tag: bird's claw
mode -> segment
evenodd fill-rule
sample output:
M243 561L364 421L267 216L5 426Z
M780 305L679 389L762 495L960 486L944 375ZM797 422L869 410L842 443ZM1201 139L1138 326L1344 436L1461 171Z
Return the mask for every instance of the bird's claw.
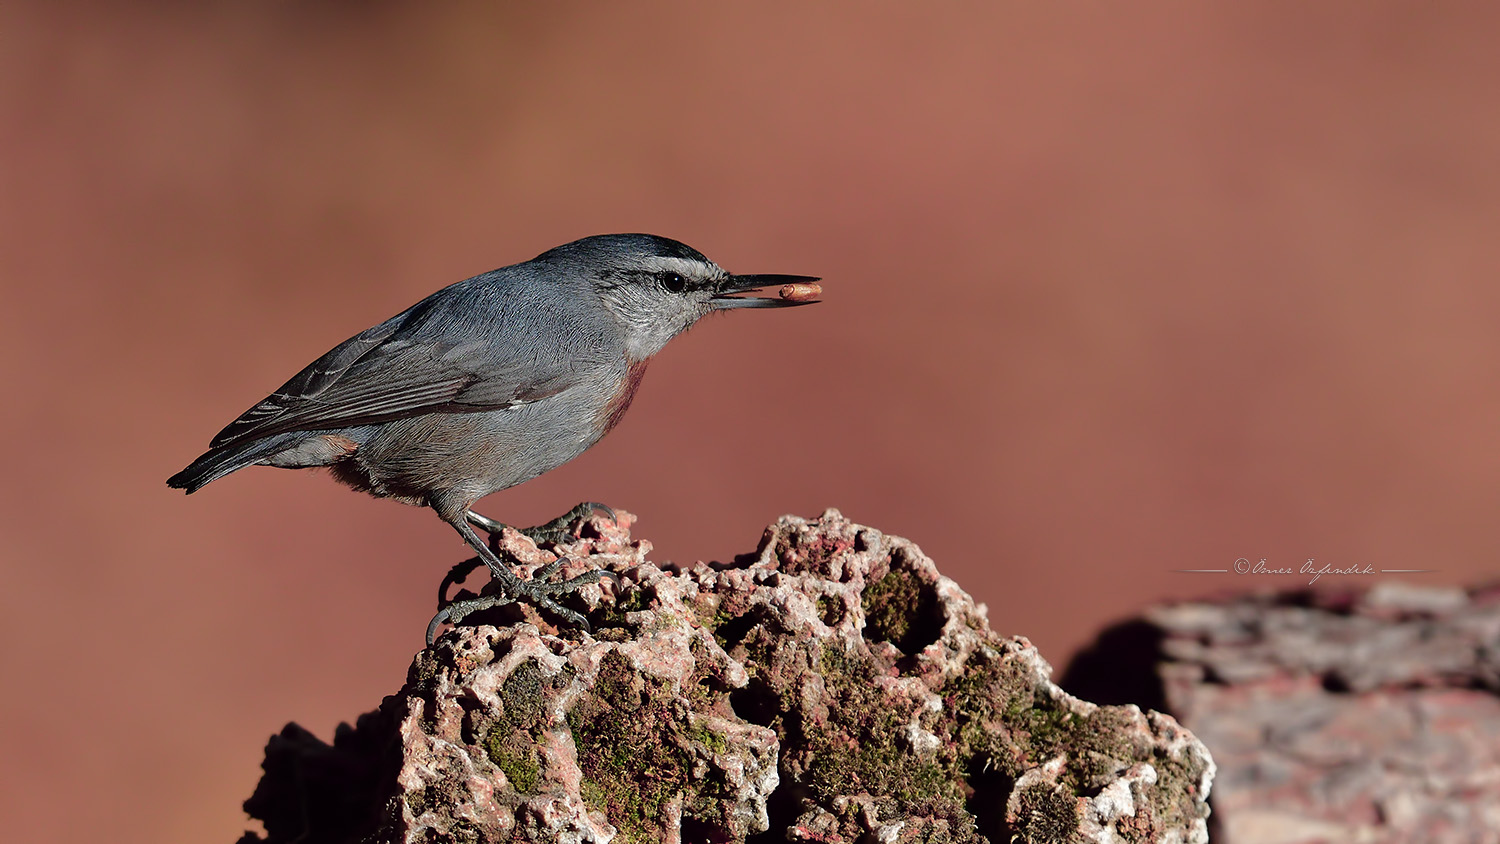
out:
M445 622L457 625L470 614L515 602L516 598L505 595L488 595L471 599L457 600L438 611L429 623L426 632L426 646L431 647L435 640L437 629Z
M563 515L543 524L518 531L527 536L539 545L546 543L559 544L574 539L572 528L579 521L591 517L597 510L605 513L611 521L618 522L618 518L614 510L607 505L596 502L582 502Z
M521 601L560 617L570 624L591 633L591 626L582 614L559 603L555 597L571 594L606 577L619 581L618 574L601 569L594 569L567 580L552 582L547 580L568 562L568 558L561 557L534 570L530 580L520 581L505 592L452 602L437 613L429 623L425 640L429 647L434 643L437 629L445 622L457 625L467 616L477 612Z
M596 583L606 576L618 580L618 576L611 572L600 569L594 569L567 580L552 582L545 580L557 572L569 559L562 557L535 570L530 580L521 582L518 589L518 597L542 609L548 610L587 632L592 632L592 628L583 615L558 603L554 597L571 594L588 585Z
M523 584L536 584L538 588L552 594L566 594L586 585L597 582L605 577L618 581L620 577L614 572L603 569L593 569L568 580L555 583L546 581L565 564L570 562L569 558L561 557L534 570L529 581L524 581Z

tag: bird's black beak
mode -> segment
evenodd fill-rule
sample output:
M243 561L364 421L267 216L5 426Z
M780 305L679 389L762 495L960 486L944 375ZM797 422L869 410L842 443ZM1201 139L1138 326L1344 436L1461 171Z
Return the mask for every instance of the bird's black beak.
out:
M755 274L751 275L732 275L725 279L719 292L713 297L712 302L716 309L789 307L816 303L821 290L816 284L820 279L815 277L779 274ZM774 287L781 287L780 298L741 296L734 295Z

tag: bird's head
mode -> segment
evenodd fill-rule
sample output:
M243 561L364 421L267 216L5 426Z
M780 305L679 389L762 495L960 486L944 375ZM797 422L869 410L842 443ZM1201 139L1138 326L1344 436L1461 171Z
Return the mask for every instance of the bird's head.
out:
M647 234L620 234L590 237L556 248L538 259L557 258L567 260L588 277L600 299L626 330L626 350L633 359L643 360L657 353L674 337L711 312L731 309L789 307L809 303L816 300L742 296L766 287L814 282L814 277L790 275L735 275L727 272L699 252L675 240Z

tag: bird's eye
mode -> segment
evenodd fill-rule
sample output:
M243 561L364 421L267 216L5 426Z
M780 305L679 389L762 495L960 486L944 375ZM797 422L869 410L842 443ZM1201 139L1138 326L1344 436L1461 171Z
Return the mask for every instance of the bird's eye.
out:
M680 274L672 272L662 274L660 278L664 288L670 292L675 293L680 293L684 291L687 285L686 279Z

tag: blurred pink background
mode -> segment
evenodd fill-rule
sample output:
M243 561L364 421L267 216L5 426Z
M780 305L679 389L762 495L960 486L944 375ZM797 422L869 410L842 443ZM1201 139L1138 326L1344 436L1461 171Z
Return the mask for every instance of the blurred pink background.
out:
M654 365L625 424L580 461L483 502L483 513L527 525L594 498L635 512L659 559L724 559L752 549L768 521L836 506L857 521L914 539L989 609L995 629L1029 636L1058 669L1103 626L1158 600L1305 580L1180 574L1174 568L1228 568L1236 558L1437 570L1406 578L1429 585L1478 581L1499 573L1500 165L1500 7L1475 4L654 4L418 9L397 4L13 4L0 5L0 426L4 472L0 493L0 811L10 841L233 842L269 735L293 719L325 737L397 688L433 608L436 583L466 549L432 513L352 494L320 474L249 469L188 498L163 485L223 425L333 344L447 284L591 233L646 230L684 240L732 270L824 276L827 303L795 312L731 314L678 339Z

